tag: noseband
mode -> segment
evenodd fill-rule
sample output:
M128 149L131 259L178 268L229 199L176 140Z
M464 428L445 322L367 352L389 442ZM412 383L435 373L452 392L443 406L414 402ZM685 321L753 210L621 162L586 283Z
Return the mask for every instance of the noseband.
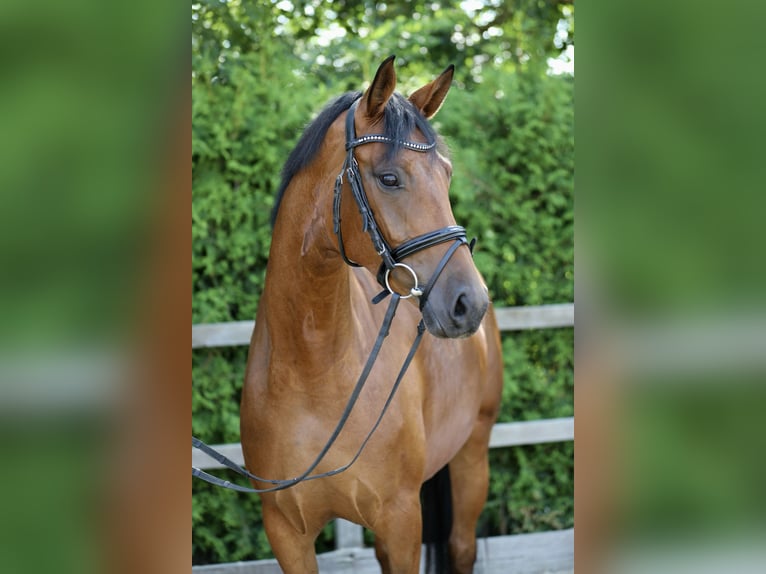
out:
M472 250L474 241L469 244L464 227L455 225L449 226L414 237L392 249L381 233L363 186L358 164L354 156L354 148L370 143L396 143L409 150L424 153L433 149L436 145L435 141L427 144L407 141L396 141L381 134L370 134L357 138L355 131L355 113L359 103L358 98L350 108L346 116L345 130L347 155L340 173L337 177L334 190L333 210L334 230L337 237L340 254L349 266L362 267L346 255L341 228L341 205L343 178L345 173L362 219L362 230L369 234L376 252L380 255L382 262L377 274L377 280L386 290L380 296L375 298L376 302L386 295L394 292L389 283L389 274L398 267L408 271L414 279L414 285L407 296L402 294L401 298L420 297L419 305L422 312L433 286L444 268L459 246L465 244ZM449 241L454 241L437 266L430 280L425 284L420 284L416 272L409 266L401 262L403 259L418 252Z

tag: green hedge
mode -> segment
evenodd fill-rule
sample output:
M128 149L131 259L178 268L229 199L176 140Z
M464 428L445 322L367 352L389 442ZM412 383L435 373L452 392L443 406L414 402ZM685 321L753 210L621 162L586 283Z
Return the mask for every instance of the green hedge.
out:
M455 174L451 192L457 220L479 238L475 261L487 280L495 305L532 305L573 301L573 79L521 72L504 74L487 69L481 82L466 89L454 88L434 122L452 150ZM307 121L331 97L349 88L345 85L319 85L290 71L301 67L298 61L271 68L263 75L263 54L244 55L215 81L193 81L193 319L195 323L254 319L270 243L269 216L282 164ZM564 528L573 525L573 443L493 450L490 497L480 523L480 534L485 535ZM573 415L573 329L504 333L505 379L501 421L515 421ZM260 524L259 497L216 489L196 480L193 487L193 559L196 564L268 557L272 555ZM193 351L193 433L208 442L237 442L239 438L239 400L246 358L246 348ZM332 534L329 526L319 540L320 551L332 548Z

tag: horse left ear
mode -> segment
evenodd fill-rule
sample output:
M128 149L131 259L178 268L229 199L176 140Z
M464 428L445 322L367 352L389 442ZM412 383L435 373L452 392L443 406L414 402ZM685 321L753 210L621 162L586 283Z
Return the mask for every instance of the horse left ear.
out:
M410 102L414 104L422 113L427 119L431 119L439 110L451 86L455 67L451 64L438 78L414 92L409 98Z

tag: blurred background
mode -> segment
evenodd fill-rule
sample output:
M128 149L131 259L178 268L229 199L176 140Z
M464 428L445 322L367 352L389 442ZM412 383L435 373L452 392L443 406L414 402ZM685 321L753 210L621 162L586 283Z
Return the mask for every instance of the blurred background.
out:
M478 238L475 261L487 281L496 307L572 303L574 272L573 202L574 138L574 7L570 1L419 1L395 2L282 0L278 1L192 3L192 248L193 324L254 319L271 241L269 219L283 163L310 118L338 94L367 87L381 61L395 53L399 91L406 95L430 81L450 64L456 65L455 84L433 123L452 151L454 172L451 194L456 220ZM563 529L573 526L573 444L566 442L492 450L490 497L478 528L481 536ZM504 333L503 340L506 368L501 421L522 421L573 416L573 328ZM260 522L259 500L195 481L193 488L193 561L202 564L270 557L271 552ZM210 444L239 442L239 405L247 348L196 349L193 353L193 433ZM334 550L333 527L329 524L319 541L319 551Z

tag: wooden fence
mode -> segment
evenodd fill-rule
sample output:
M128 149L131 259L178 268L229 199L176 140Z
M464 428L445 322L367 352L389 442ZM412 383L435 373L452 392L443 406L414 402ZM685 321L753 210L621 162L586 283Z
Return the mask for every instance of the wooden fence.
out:
M513 572L525 573L548 572L571 572L573 567L573 530L488 538L480 541L476 573ZM574 418L564 418L508 423L497 423L493 428L490 440L490 448L506 447L574 440ZM320 566L334 572L374 572L377 567L372 550L363 548L363 527L338 518L335 522L337 551L320 556ZM574 303L537 306L495 308L500 331L512 331L547 328L570 327L574 326ZM203 348L248 345L255 321L233 322L192 325L192 348ZM193 567L194 572L200 574L265 574L279 571L274 561L265 561ZM214 448L239 464L244 464L240 443L213 445ZM192 450L192 466L204 469L224 468L218 462L199 451Z
M539 306L507 307L495 309L499 327L501 331L510 331L566 327L572 327L574 323L574 304L570 303ZM192 348L206 348L232 346L249 345L254 326L254 321L237 321L235 322L198 324L192 326Z

